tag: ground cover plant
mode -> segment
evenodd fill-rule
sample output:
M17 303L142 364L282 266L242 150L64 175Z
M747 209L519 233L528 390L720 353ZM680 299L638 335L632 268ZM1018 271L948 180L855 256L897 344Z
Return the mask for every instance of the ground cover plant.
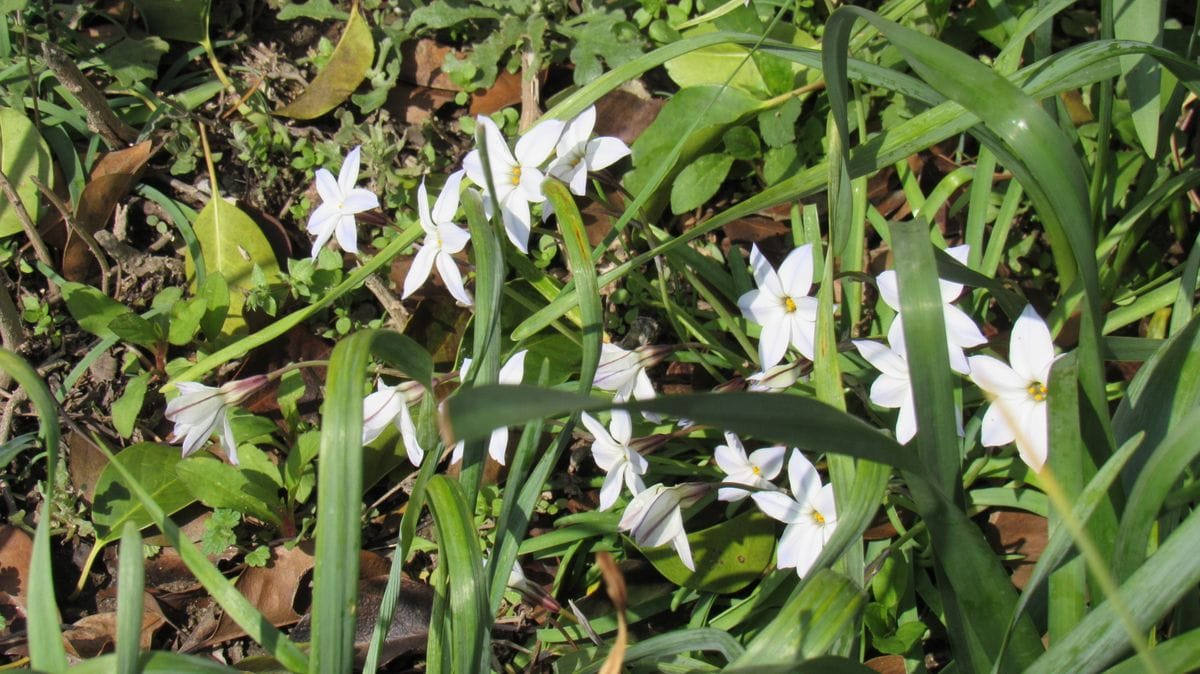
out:
M141 0L68 4L7 0L0 32L0 461L6 521L0 528L0 638L10 671L1094 672L1188 671L1200 658L1200 565L1194 430L1200 427L1197 212L1195 7L1135 0L946 3L897 0L853 6L797 0L356 3Z

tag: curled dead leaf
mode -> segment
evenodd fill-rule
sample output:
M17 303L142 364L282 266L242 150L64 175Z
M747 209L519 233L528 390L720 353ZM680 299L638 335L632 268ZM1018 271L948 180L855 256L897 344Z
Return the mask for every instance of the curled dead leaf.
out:
M359 12L357 2L350 12L350 17L329 61L324 68L295 100L274 113L281 116L304 120L317 118L335 108L347 99L362 82L375 57L375 44L369 28Z
M91 234L106 228L118 203L124 198L136 184L147 162L155 151L153 143L148 140L137 145L107 153L97 161L87 184L80 195L74 216L76 225L82 230ZM94 259L86 244L75 231L68 229L63 255L63 276L74 281L84 281L94 265Z

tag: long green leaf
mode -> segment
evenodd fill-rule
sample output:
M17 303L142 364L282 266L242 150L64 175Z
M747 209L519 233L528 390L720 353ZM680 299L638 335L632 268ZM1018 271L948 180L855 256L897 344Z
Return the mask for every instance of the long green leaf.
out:
M328 368L325 403L319 453L316 540L313 586L312 649L309 672L349 672L354 654L362 505L363 463L362 458L363 402L362 391L370 355L391 356L394 365L405 366L406 374L429 387L429 374L432 368L428 354L409 338L393 332L366 330L347 336L333 350Z
M39 375L23 358L5 348L0 348L0 369L13 378L25 391L36 410L40 421L39 434L46 449L48 479L44 483L43 500L35 533L31 558L27 606L27 627L30 659L34 668L50 672L63 672L67 666L53 582L50 546L51 507L56 495L55 488L60 437L57 404Z
M699 394L661 397L650 400L615 404L610 399L596 398L562 391L525 386L487 386L463 391L447 401L442 420L444 434L455 440L485 437L495 427L521 424L533 419L559 416L574 412L611 409L654 412L695 421L749 436L773 440L793 446L843 454L905 469L918 469L918 464L895 441L858 419L810 398L762 393Z
M427 489L429 503L438 531L439 563L445 565L449 580L449 608L453 639L452 655L455 672L487 672L487 661L490 654L487 644L491 622L487 606L487 583L483 571L482 559L471 510L468 506L464 491L458 483L440 474L431 479Z
M585 394L590 391L599 362L603 332L603 312L596 272L581 215L567 186L556 180L547 180L543 185L543 190L553 207L563 239L569 270L576 286L583 331L579 391Z
M118 674L137 674L144 605L143 596L144 578L142 540L137 527L131 522L126 522L120 541L118 572L118 592L116 650Z

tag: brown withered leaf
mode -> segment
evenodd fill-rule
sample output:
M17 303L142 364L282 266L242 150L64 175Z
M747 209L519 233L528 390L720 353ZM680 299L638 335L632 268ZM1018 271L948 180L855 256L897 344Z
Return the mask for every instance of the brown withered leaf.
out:
M869 659L864 664L869 668L882 674L905 674L906 670L904 657L897 655L884 655Z
M28 586L29 569L32 552L32 540L28 534L19 528L8 525L0 525L0 613L8 622L12 630L13 621L24 618Z
M70 431L66 436L66 440L69 451L67 464L69 477L73 486L77 488L87 503L92 503L97 482L101 473L108 463L107 459L96 447L94 443L82 435L74 431Z
M99 159L92 171L89 181L81 193L74 217L78 227L89 233L94 233L106 227L119 201L124 198L135 185L155 149L152 142L148 140L134 146L110 152ZM72 231L68 231L63 253L63 275L71 281L84 281L96 262L85 243Z
M380 664L383 665L402 654L415 650L423 649L427 640L432 608L433 590L428 585L402 577L400 596L381 654ZM383 594L387 584L387 575L360 580L358 606L356 615L355 646L356 663L363 665L378 617ZM305 642L311 638L310 614L306 614L289 635L294 641Z
M732 221L722 227L727 237L734 243L757 243L771 238L790 234L790 226L785 222L762 216L752 215Z
M1048 535L1048 519L1025 511L1009 510L995 510L989 514L987 527L985 532L994 549L1005 554L1023 555L1023 559L1009 561L1005 564L1014 570L1010 579L1018 589L1023 589L1031 574L1033 567L1046 547Z
M457 57L460 53L431 39L424 38L406 43L401 49L402 59L399 81L421 87L437 89L454 92L461 90L443 70L446 55L454 53Z
M651 97L647 94L640 94L623 88L614 90L596 101L596 126L594 131L597 136L614 136L629 144L633 143L655 119L665 103L665 100Z
M275 627L293 624L301 618L293 608L294 599L302 579L313 566L314 558L302 545L289 550L286 546L280 545L272 548L270 561L266 567L248 567L235 584L237 588ZM208 646L246 635L244 630L226 614L221 619L216 631L207 641Z
M383 107L395 116L402 119L408 125L419 125L430 119L441 107L454 101L456 95L449 90L398 82L389 92Z
M473 116L482 114L489 115L502 109L520 103L522 92L522 75L518 73L511 73L506 70L502 70L491 87L485 90L473 94L469 108L469 114ZM544 83L546 72L542 71L537 77Z
M63 632L64 643L69 654L81 658L92 658L98 656L115 644L117 625L117 614L113 612L105 612L83 617ZM142 625L139 636L139 646L143 649L149 649L155 632L167 622L156 601L148 594L144 594Z

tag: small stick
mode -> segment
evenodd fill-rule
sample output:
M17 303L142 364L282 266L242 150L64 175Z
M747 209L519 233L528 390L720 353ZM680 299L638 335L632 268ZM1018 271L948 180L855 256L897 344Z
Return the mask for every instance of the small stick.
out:
M98 263L101 269L101 290L105 295L109 295L109 277L111 273L111 269L101 248L92 233L79 226L67 206L52 190L36 177L31 177L31 179L44 196L59 212L70 230L81 238Z
M53 262L48 249L38 233L35 225L15 189L6 174L0 169L0 189L8 199L34 249L37 258L48 267L54 268Z
M366 280L364 285L376 298L394 323L396 331L403 332L411 316L400 300L391 292L377 275L372 274Z
M125 147L138 137L138 131L118 118L103 95L83 74L68 55L54 44L47 42L42 45L43 56L46 63L66 89L77 98L86 113L89 129L100 135L111 149L115 149Z

